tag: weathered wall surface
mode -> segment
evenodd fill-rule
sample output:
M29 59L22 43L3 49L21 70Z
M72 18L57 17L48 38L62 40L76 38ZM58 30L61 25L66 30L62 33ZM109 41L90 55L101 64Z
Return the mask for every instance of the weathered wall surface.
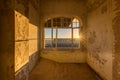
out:
M88 27L87 25L88 34L87 32L88 36L88 47L87 62L96 72L106 80L112 80L112 61L113 57L112 56L114 48L113 46L114 42L114 37L112 27L112 22L111 11L111 7L110 0L88 0L92 2L89 2L88 11L87 23Z
M38 60L38 55L39 51L38 46L38 35L39 19L39 11L37 10L38 4L37 0L33 1L33 0L28 1L22 0L16 0L15 3L15 11L16 9L15 14L15 80L28 80L29 74L29 73L35 65Z
M39 40L39 34L38 36L39 32L40 21L39 18L40 18L39 15L39 10L36 8L37 7L40 5L38 3L40 2L36 2L36 5L38 6L35 7L31 1L29 4L29 68L30 72L35 65L38 60L39 56L39 47L37 46L41 45L39 43L40 38Z
M43 50L42 52L41 50L41 55L40 53L41 57L52 60L57 62L64 63L85 63L86 61L86 53L84 53L79 50Z
M0 79L3 80L13 80L14 78L14 9L13 11L14 7L14 0L10 0L4 1L6 0L0 0L0 37L1 35L0 42Z
M28 63L29 55L29 48L27 38L28 40L28 33L29 25L28 27L29 24L28 19L24 16L21 14L17 12L15 12L15 71L19 70L21 67L27 63Z
M29 66L29 44L28 40L29 34L29 26L28 11L29 11L28 4L30 2L26 1L28 2L25 1L15 0L15 11L16 9L15 14L15 54L14 52L15 56L15 80L28 80L29 68L28 70Z
M112 2L111 1L112 5L112 23L113 31L115 36L114 49L114 53L113 57L114 55L113 64L113 80L120 80L120 0L111 0Z
M15 73L16 77L15 76L16 80L27 80L28 76L28 72L29 72L27 68L28 68L29 64L28 66L29 58L29 44L27 38L28 40L28 35L29 23L28 19L22 14L18 12L15 12L15 69L16 75Z

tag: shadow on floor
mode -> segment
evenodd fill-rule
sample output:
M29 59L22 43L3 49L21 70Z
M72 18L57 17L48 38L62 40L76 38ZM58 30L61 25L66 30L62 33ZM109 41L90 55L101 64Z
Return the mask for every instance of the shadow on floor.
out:
M94 71L90 68L89 67L87 64L83 63L77 64L78 63L72 64L62 63L58 63L50 60L44 59L42 58L40 61L30 74L29 80L103 80L101 79L100 79Z

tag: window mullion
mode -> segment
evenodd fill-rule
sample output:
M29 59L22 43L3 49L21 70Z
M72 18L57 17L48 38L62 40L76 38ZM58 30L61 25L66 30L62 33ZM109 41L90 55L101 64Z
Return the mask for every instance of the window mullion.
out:
M73 40L74 40L73 37L73 27L72 30L72 49L73 47L73 43L74 45Z
M53 19L51 20L52 32L51 30L52 36L51 34L52 40L52 49L53 47Z
M79 49L80 47L81 42L80 39L80 34L81 32L80 25L78 29L79 29Z
M45 48L45 39L46 39L45 36L45 28L42 28L43 32L42 34L41 32L42 38L41 40L44 42L42 45L42 48ZM43 35L43 33L44 33L44 34ZM44 39L43 40L43 38L44 38Z
M72 28L72 49L73 47L73 21L71 26ZM71 19L71 21L72 21L72 20Z
M56 25L56 48L58 48L58 27Z

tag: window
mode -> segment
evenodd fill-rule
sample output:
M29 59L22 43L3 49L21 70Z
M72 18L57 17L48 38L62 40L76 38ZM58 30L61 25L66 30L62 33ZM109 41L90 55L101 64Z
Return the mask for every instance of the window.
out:
M45 23L44 34L45 38L44 36L44 48L47 49L53 48L64 49L79 48L80 46L79 36L80 30L80 24L78 19L74 18L66 18L60 17L58 18L54 18L49 20Z

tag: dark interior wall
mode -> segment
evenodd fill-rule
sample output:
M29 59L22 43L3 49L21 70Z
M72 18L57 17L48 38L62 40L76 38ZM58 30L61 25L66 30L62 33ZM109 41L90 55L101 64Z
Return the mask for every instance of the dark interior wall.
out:
M114 35L115 40L114 45L114 51L113 58L114 56L113 61L113 80L120 80L120 0L112 0L111 4L112 6L112 24Z
M1 35L0 42L1 46L0 47L0 79L3 80L13 80L14 78L14 0L10 0L4 1L6 0L0 0L0 37Z
M1 36L0 43L1 44L0 49L0 74L1 80L28 80L28 77L29 73L35 65L38 60L38 59L39 47L38 49L39 43L38 37L39 29L39 9L38 11L39 4L38 0L28 0L30 1L24 0L0 0L0 36Z
M53 17L57 17L62 16L66 17L73 16L75 17L76 16L81 18L85 16L86 8L85 6L86 0L41 0L40 3L40 8L41 14L40 12L42 18L43 17L49 18Z

